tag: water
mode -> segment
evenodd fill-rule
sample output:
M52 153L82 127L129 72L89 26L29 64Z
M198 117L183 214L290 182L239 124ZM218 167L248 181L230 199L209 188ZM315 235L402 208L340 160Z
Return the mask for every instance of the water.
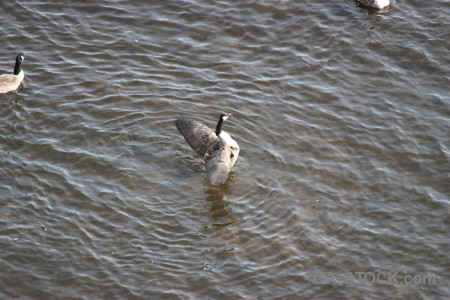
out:
M449 299L449 157L450 153L449 48L450 5L448 1L396 1L384 12L368 11L349 1L45 1L1 2L1 70L11 72L16 54L24 51L25 86L19 93L0 95L0 271L0 299ZM176 130L172 120L184 115L214 128L221 111L235 113L223 126L238 142L242 151L226 185L214 187L209 184L203 165ZM398 272L398 278L387 277Z

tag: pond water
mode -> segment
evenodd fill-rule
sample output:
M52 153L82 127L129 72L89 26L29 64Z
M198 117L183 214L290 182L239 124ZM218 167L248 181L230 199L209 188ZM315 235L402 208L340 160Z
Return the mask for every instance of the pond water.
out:
M17 93L0 95L0 299L449 299L450 105L449 89L450 7L449 1L394 0L389 8L380 12L367 10L349 1L200 1L1 1L1 70L11 73L17 52L24 52L25 87ZM216 187L208 182L202 159L194 154L172 122L183 115L214 128L221 112L235 113L222 127L240 144L241 154L226 184Z

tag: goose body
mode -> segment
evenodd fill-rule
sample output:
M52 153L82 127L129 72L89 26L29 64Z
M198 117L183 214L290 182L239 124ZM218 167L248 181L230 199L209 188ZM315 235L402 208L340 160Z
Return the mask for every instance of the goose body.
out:
M219 185L225 183L228 177L229 172L235 163L239 155L240 149L236 141L226 132L221 129L223 121L227 119L230 114L221 114L220 118L215 131L200 123L186 118L176 119L175 124L178 130L183 136L187 142L195 152L205 160L205 166L208 177L213 185Z
M14 73L12 74L4 74L0 75L0 94L2 93L6 93L18 90L22 83L24 78L24 73L22 69L21 68L21 64L24 59L23 53L19 53L16 58L15 68L14 69Z
M358 0L356 1L366 6L371 7L378 9L381 9L386 7L390 5L390 0Z

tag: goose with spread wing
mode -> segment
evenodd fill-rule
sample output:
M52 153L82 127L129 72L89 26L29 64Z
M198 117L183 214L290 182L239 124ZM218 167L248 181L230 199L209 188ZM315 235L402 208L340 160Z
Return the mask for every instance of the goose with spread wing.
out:
M4 74L0 75L0 94L5 93L6 93L18 90L19 88L22 84L24 77L24 73L22 69L21 68L21 64L24 59L24 55L21 53L19 53L16 58L15 68L14 69L14 73L12 74Z
M205 160L205 166L208 177L213 185L220 185L226 182L229 173L236 161L239 155L240 149L236 141L226 132L222 130L222 124L232 114L226 113L222 113L216 127L215 131L200 123L186 118L182 118L175 120L176 127L194 151Z

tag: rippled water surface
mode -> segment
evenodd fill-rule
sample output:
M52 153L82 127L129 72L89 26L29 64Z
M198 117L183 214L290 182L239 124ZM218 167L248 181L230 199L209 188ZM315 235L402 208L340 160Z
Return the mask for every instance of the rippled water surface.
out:
M381 12L366 10L350 0L334 1L196 1L53 1L0 1L1 70L11 72L17 52L24 52L25 85L18 93L0 95L0 299L449 299L450 223L450 76L450 5L448 1L393 0L391 7ZM214 188L207 179L202 159L195 155L174 126L173 120L183 115L214 127L221 112L235 112L223 128L232 134L241 147L241 154L226 184ZM426 276L437 281L421 280ZM387 273L399 275L389 279Z

